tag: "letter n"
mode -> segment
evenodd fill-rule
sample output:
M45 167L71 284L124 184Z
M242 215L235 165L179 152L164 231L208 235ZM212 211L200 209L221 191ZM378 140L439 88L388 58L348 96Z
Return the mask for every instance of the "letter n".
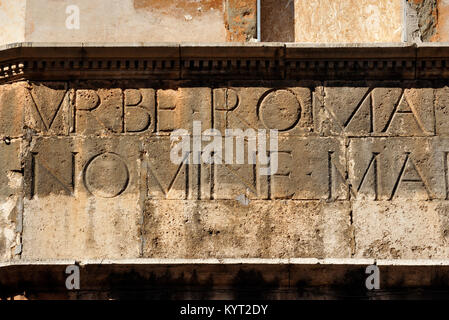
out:
M75 187L75 175L76 157L77 153L71 153L55 160L50 158L45 159L44 156L37 152L32 152L30 156L28 169L26 172L26 179L29 183L28 194L31 200L35 195L44 196L51 194L62 194L72 196L74 195Z

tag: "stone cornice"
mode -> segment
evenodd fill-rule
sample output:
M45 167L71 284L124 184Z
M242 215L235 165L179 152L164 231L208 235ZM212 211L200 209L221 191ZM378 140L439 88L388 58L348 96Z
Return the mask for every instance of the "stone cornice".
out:
M231 44L227 43L201 44L144 43L136 44L29 43L19 43L0 47L0 83L22 80L132 79L177 80L226 80L330 80L334 79L369 80L404 80L427 79L449 79L449 44L372 44L368 45L354 44L349 45L341 44L323 45L272 43L251 43Z

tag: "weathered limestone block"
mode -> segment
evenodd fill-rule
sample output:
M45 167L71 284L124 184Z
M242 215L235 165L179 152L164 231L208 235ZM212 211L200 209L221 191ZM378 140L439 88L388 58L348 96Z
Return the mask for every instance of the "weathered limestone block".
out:
M324 84L321 99L317 99L314 107L315 129L323 135L372 136L429 136L435 134L434 98L434 90L430 87L404 87L405 82L402 87L398 84L385 83L367 84L329 82Z
M118 133L122 133L124 128L123 115L124 110L123 105L123 101L122 90L118 88L109 89L108 87L105 88L99 88L94 90L90 89L77 89L75 95L76 123L76 133L83 135L95 134Z
M223 83L209 87L188 82L168 82L86 81L82 82L21 82L0 87L1 136L0 161L4 161L1 185L1 259L7 260L21 254L23 259L133 258L142 257L180 258L234 257L273 258L320 257L415 258L442 257L445 253L445 238L433 232L444 225L445 203L449 198L449 145L446 108L448 91L445 86L428 82L265 82L260 87L253 83ZM190 148L181 162L173 163L172 152L185 139ZM218 137L220 144L211 156L215 163L208 162L203 148ZM259 131L266 138L264 149L250 149ZM270 129L278 129L277 150L271 150ZM225 143L226 130L243 134ZM262 160L269 157L273 175L261 173L268 166ZM176 141L171 135L176 129L184 129ZM18 121L4 121L11 113ZM409 212L416 209L418 214L415 221ZM390 250L385 252L384 233ZM198 139L201 143L199 150L195 150ZM24 229L21 234L22 212ZM200 163L194 160L198 152Z
M143 88L139 89L128 89L124 90L124 132L132 133L151 132L155 131L156 120L155 107L156 94L154 89L148 88Z
M74 132L83 135L101 135L125 133L144 134L150 135L157 130L160 133L168 134L177 129L184 129L192 132L193 121L201 121L203 130L211 127L211 88L203 88L156 89L150 88L121 89L109 83L100 89L96 83L84 84L85 88L75 88L73 102L76 114L76 123Z
M345 143L344 139L326 138L314 137L304 138L290 137L279 141L279 149L278 156L279 168L277 173L271 176L270 199L327 200L348 199L348 189L344 181L346 174L346 164Z
M24 121L26 128L32 130L34 134L47 135L69 135L73 114L69 100L69 95L68 84L63 82L57 82L39 83L33 82L28 86L27 95L24 101L19 101L15 107L20 108L24 103L25 114Z
M92 135L122 133L152 133L155 129L156 123L155 90L150 88L123 89L115 87L110 83L98 84L100 83L93 83L79 84L74 90L72 99L76 115L75 125L73 131L78 134L85 135Z
M20 82L9 85L2 85L0 88L0 137L22 137L28 130L31 134L48 135L68 135L72 124L72 110L70 106L68 84L63 82Z
M449 148L449 140L442 138L352 138L348 148L349 179L352 186L353 195L375 200L392 200L397 198L415 200L447 199L448 189L447 155Z
M449 209L447 201L427 201L398 199L391 201L373 201L367 200L353 201L352 207L356 248L354 257L361 257L383 259L447 259L449 252L448 232L449 228Z
M350 204L346 201L337 201L333 203L318 201L294 201L290 200L266 201L252 201L245 203L233 200L197 201L178 201L174 200L160 201L151 200L146 203L145 212L144 257L169 258L175 257L186 258L277 258L300 257L351 257Z
M31 103L27 87L27 83L23 82L19 82L12 84L0 85L0 138L2 139L6 137L13 138L21 137L23 135L24 113L23 105L30 101Z
M197 189L199 185L197 181L203 177L198 170L198 165L190 165L186 163L174 164L170 159L171 143L169 137L159 137L147 140L144 147L148 158L147 173L148 193L148 197L152 199L195 199L201 195L201 190ZM201 175L196 179L194 175Z
M305 86L299 87L277 88L249 87L242 87L220 88L214 89L214 107L215 111L214 116L215 121L214 127L224 132L224 128L256 129L263 129L267 130L274 129L279 131L279 133L292 135L303 134L312 130L312 88ZM317 83L310 83L307 85L311 86Z
M250 199L270 200L275 199L292 199L305 200L348 199L348 187L345 181L346 169L345 143L344 139L317 137L302 138L292 137L279 139L278 151L273 153L271 167L273 175L262 174L261 168L268 168L258 162L251 164L248 160L248 141L243 141L244 162L237 164L235 154L239 144L238 140L234 139L233 163L226 162L226 142L223 142L222 158L217 158L221 162L193 164L193 157L192 153L185 156L186 161L178 164L171 163L170 154L173 145L168 138L157 137L146 140L145 149L148 156L148 182L149 198L154 199L190 199L205 200L220 199L224 200L242 197ZM192 141L189 136L187 141Z
M7 143L0 141L0 261L6 261L10 260L16 255L21 253L20 235L22 231L22 219L23 201L22 194L23 176L21 172L21 165L20 161L21 149L21 141L17 139Z
M140 166L139 139L131 137L103 138L34 138L26 159L25 176L26 197L24 201L24 212L23 259L104 258L134 258L139 256L140 220L142 209L139 190L141 186L140 175Z
M41 83L35 82L20 82L9 85L3 85L0 89L0 137L22 137L27 131L33 134L46 135L68 135L72 124L72 110L70 106L68 84L63 82L45 82Z
M443 87L435 89L435 107L436 129L436 133L439 135L449 135L449 87L443 85Z
M193 121L200 121L201 123L202 131L211 128L211 106L212 96L211 89L206 87L188 88L190 87L183 87L176 90L172 89L161 89L157 91L158 116L158 123L157 127L158 131L169 133L177 129L182 129L187 130L191 135L192 133Z

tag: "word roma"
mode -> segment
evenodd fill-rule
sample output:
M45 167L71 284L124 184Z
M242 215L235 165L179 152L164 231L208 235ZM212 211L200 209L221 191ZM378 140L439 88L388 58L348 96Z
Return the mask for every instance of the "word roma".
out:
M209 318L213 316L214 312L221 313L223 312L226 315L266 315L267 313L268 305L225 305L223 310L219 309L215 309L215 307L210 307L194 306L187 303L187 306L181 307L180 314L183 315L205 315Z

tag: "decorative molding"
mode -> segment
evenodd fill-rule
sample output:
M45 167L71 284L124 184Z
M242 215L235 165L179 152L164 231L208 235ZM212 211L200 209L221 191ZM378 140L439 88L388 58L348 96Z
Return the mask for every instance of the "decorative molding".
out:
M26 79L33 80L118 79L132 79L177 80L194 79L210 81L211 77L215 80L301 80L305 79L316 80L349 80L394 79L398 80L415 79L449 79L449 45L421 44L355 45L311 45L272 43L224 44L117 44L59 44L19 43L0 48L0 82L9 82Z

